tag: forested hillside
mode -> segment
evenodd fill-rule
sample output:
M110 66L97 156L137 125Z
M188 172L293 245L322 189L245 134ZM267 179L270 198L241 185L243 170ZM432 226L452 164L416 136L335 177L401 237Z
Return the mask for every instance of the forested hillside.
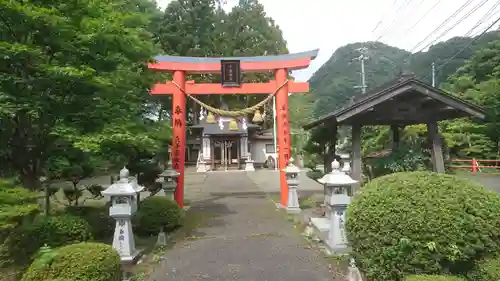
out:
M471 45L467 47L474 38L458 37L431 46L428 51L412 54L406 51L377 42L353 43L337 49L331 57L310 79L311 93L307 95L297 95L290 98L291 105L300 105L299 108L291 107L292 115L301 121L291 122L295 126L299 126L337 109L344 107L353 98L361 94L361 89L355 87L361 85L360 70L360 61L353 60L361 54L360 48L365 47L365 55L369 57L365 64L367 91L393 79L405 71L412 71L421 79L430 84L432 64L434 61L436 68L436 85L485 107L494 117L500 109L495 91L496 86L494 77L498 76L498 70L494 66L497 61L498 44L500 37L498 30L485 34ZM495 158L498 153L499 129L493 116L490 123L484 124L465 119L443 122L441 128L451 155L469 157ZM363 147L365 152L375 151L385 148L390 140L388 128L382 127L367 127L364 131ZM425 135L425 127L413 126L404 133L403 138L415 140ZM315 143L326 135L316 131L307 146L309 150L319 152L322 148L316 147ZM464 51L455 56L460 50ZM302 145L306 142L302 139Z
M309 105L310 112L303 114L312 118L319 117L343 106L353 97L361 94L361 89L355 87L361 85L360 70L360 61L353 60L361 54L358 48L367 47L365 55L369 57L365 62L366 83L368 91L393 79L403 71L412 71L426 82L431 83L431 65L433 61L437 67L445 63L445 67L437 71L436 80L438 84L443 82L469 59L478 50L485 47L490 42L500 39L499 33L495 31L486 34L459 55L448 62L451 56L464 48L473 39L464 37L457 37L430 47L428 51L412 54L404 50L389 46L379 42L370 42L349 44L336 50L325 64L316 71L309 81L311 86L311 93L307 96L296 96L291 98L301 100L292 102L302 104L314 103L314 106Z

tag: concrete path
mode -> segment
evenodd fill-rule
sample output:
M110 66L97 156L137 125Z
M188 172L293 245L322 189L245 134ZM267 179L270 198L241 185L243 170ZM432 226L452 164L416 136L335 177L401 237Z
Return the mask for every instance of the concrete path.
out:
M182 281L204 280L221 281L333 281L333 277L322 257L313 250L308 249L302 237L273 205L262 190L243 172L229 172L225 173L207 173L203 183L203 188L186 187L186 193L192 197L196 193L199 199L193 199L191 208L195 211L209 212L218 214L206 226L197 230L196 238L178 244L165 253L165 259L153 273L151 281L165 281L169 280Z

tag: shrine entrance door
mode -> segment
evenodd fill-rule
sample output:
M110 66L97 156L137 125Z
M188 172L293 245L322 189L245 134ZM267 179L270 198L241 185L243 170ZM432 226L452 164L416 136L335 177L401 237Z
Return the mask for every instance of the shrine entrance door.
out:
M212 166L214 170L236 170L240 168L240 151L239 149L240 145L240 141L239 137L219 136L211 136L211 142L213 145L213 150L214 154L213 161L214 162Z

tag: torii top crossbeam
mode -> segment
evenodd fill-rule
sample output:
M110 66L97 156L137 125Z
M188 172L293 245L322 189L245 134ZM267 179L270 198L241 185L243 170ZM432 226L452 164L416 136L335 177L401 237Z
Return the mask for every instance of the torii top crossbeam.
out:
M221 73L221 60L239 60L241 63L241 68L242 72L266 72L279 69L296 70L307 68L313 59L315 59L319 50L314 50L292 54L263 56L245 57L227 57L223 58L201 57L164 56L159 56L155 57L156 63L151 63L148 65L149 69L159 71L172 71L181 70L186 72L186 74L198 74Z

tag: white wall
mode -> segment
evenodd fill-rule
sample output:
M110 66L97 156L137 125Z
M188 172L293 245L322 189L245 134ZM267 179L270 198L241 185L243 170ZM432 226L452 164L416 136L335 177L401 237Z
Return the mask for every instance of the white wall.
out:
M250 147L251 158L256 162L254 163L264 163L269 155L275 157L275 154L266 154L265 147L266 149L266 144L273 145L273 141L271 140L264 140L259 139L255 140L251 140Z

